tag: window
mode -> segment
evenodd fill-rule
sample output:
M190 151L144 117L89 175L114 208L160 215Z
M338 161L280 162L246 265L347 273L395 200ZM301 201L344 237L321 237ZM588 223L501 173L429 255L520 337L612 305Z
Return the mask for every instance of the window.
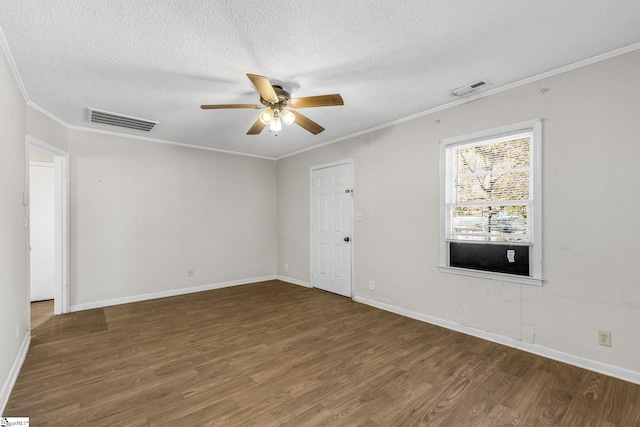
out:
M542 284L541 265L541 226L540 169L541 124L540 119L504 127L448 139L441 140L441 158L442 162L441 179L441 271L494 278L538 285Z

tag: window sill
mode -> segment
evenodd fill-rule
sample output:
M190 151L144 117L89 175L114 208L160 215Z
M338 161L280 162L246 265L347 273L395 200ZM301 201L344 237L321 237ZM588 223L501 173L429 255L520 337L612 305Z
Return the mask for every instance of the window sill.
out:
M484 271L467 269L447 266L439 266L439 271L444 273L457 274L466 276L482 278L502 281L535 286L543 286L543 279L526 276L522 276Z

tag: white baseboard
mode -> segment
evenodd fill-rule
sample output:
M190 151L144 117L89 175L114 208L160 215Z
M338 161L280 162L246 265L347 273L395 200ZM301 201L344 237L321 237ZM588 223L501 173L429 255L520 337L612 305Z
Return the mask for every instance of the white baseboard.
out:
M358 296L354 296L353 300L380 309L435 325L497 343L561 362L589 370L636 384L640 384L640 372L636 372L551 349L539 345L527 343L516 339L480 330L449 321L411 311L385 303Z
M184 288L147 294L132 296L94 302L71 305L69 310L72 312L123 304L148 300L168 297L229 287L255 283L265 281L274 280L278 277L274 275L247 279L211 284L188 288Z
M310 288L314 287L308 282L284 276L277 275L277 280L283 281L289 283L309 288Z
M20 414L5 414L5 409L8 402L9 398L27 354L29 348L31 336L29 331L28 331L22 344L18 354L9 373L9 375L2 388L0 395L0 415L22 415Z

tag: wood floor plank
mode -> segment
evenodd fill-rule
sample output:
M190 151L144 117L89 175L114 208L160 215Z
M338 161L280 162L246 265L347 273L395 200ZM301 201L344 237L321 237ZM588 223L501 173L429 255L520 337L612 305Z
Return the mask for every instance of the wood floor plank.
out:
M578 425L617 425L608 420L616 418L616 412L626 412L628 409L625 404L628 401L629 395L622 395L618 396L614 395L618 380L594 372L586 371L576 391L576 396L571 402L563 421L569 424ZM637 400L631 404L637 407L639 403ZM596 423L596 419L600 424Z
M31 302L30 306L31 308L31 328L32 330L36 328L51 318L54 314L54 299L34 302Z
M319 425L406 426L587 425L610 426L640 426L640 386L632 384L360 304L346 298L277 281L272 281L79 312L51 318L33 330L32 343L5 410L5 416L29 416L32 425L98 426L107 425L209 425L312 426Z
M640 426L640 413L638 413L637 408L640 403L640 388L633 384L627 382L615 380L608 378L611 383L612 392L611 394L615 404L614 409L606 419L614 425L625 426Z
M480 427L511 426L517 426L521 425L522 418L522 414L515 411L502 405L497 405L489 412L488 416L478 422L477 426Z

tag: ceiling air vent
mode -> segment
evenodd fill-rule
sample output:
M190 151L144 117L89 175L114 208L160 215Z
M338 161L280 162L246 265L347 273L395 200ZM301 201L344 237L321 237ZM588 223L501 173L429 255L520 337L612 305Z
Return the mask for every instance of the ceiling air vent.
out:
M89 108L88 109L88 121L94 123L98 123L110 125L145 131L147 132L151 131L158 122L129 116L105 111Z
M451 91L454 95L458 96L462 96L466 94L476 90L489 84L486 80L482 80L484 81L479 81L469 84L453 90Z

